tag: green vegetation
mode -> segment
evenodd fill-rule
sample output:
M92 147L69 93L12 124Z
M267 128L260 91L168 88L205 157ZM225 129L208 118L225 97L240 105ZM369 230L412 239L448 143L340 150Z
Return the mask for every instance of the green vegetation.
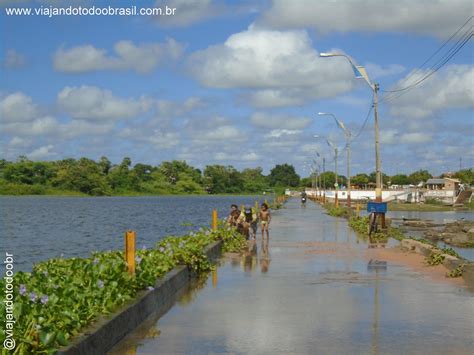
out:
M351 216L349 219L349 226L360 236L364 238L368 238L369 226L369 217L367 216L362 217L358 216ZM373 234L372 234L370 238L372 242L387 242L388 238L392 236L392 227L384 230L380 230ZM396 231L393 235L398 238L400 238L400 234Z
M463 258L453 249L449 247L446 247L441 249L442 253L450 255L455 257L459 259Z
M183 237L168 237L158 242L155 248L138 250L136 258L136 276L129 275L123 253L117 251L95 253L89 258L53 259L35 265L31 273L17 272L13 277L15 308L14 306L16 353L20 354L35 353L52 353L61 346L67 345L71 338L80 333L83 327L95 321L100 316L109 314L128 301L136 297L139 291L153 288L157 279L161 277L177 265L185 265L198 273L208 272L212 267L204 252L204 248L216 240L223 239L223 250L236 252L246 245L246 241L235 229L221 226L217 231L203 229ZM0 317L5 323L6 315L5 303L0 309ZM0 330L0 340L2 344L6 337L4 323ZM5 289L5 280L1 279L0 288Z
M335 217L343 217L348 218L350 215L351 211L349 208L338 206L340 207L337 207L331 204L325 204L325 206L324 206L327 210L329 215Z
M422 238L413 237L409 236L411 237L408 237L408 239L411 239L422 243L431 245L432 246L437 247L437 246L433 241Z
M390 227L388 233L390 237L400 241L406 238L406 237L401 229L394 227Z
M474 185L474 169L470 168L471 169L464 169L460 170L454 174L454 177L460 180L462 183L470 185Z
M439 200L432 198L428 198L425 200L425 204L431 205L444 206L443 202Z
M426 257L425 260L426 263L431 266L435 266L440 264L444 261L445 257L443 254L439 253L431 253L430 256Z
M276 165L270 172L269 178L269 182L271 186L282 187L286 186L293 187L298 187L300 183L300 177L296 173L294 167L291 165L285 164L280 165Z
M454 278L459 277L460 277L463 275L464 267L465 264L462 264L460 265L449 272L446 273L446 277Z
M349 219L349 226L353 229L358 233L367 235L368 233L369 219L366 215L365 217L354 216Z
M22 156L15 163L0 159L0 195L64 195L87 196L185 194L246 194L261 193L265 191L272 191L282 194L286 187L295 187L299 185L300 179L296 173L293 166L286 164L275 166L268 176L263 175L262 167L248 168L240 172L231 166L213 165L206 166L203 172L189 165L183 161L165 161L158 166L154 166L138 163L133 166L130 158L125 157L120 164L113 165L108 158L102 156L98 162L87 158L73 159L66 159L48 162L34 162Z

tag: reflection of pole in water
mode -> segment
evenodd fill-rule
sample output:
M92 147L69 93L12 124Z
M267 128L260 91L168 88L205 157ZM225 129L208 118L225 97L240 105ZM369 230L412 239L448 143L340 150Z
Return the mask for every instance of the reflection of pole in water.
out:
M323 229L322 227L323 237L323 241L326 241L326 224L323 220L322 223L322 225Z
M124 354L127 355L134 355L136 354L137 346L135 345L133 345L131 346L124 351Z
M261 272L264 273L268 272L270 260L269 254L268 250L269 242L268 240L262 239L261 250L261 256L260 260Z
M241 261L241 265L244 272L248 272L253 270L256 268L257 260L256 256L257 252L257 247L255 241L248 241L247 243L247 247L245 251L242 255Z
M338 242L339 228L339 219L337 216L335 219L335 226L336 224L335 233L335 239L336 243Z
M376 274L374 292L374 314L372 330L372 354L379 354L378 347L378 340L379 324L378 326L379 318L379 307L380 309L379 302L379 270L375 269Z
M212 271L212 284L215 289L217 286L218 281L217 268L216 269Z

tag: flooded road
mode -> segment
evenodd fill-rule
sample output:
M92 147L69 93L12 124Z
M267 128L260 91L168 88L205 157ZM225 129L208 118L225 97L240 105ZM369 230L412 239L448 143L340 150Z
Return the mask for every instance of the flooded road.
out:
M152 320L132 334L112 350L112 354L205 354L209 353L256 354L290 353L297 354L472 354L474 325L474 297L460 283L434 279L416 269L389 259L385 268L373 263L369 266L369 260L385 254L370 251L364 241L359 241L347 225L347 221L327 216L319 205L310 203L303 209L296 199L288 201L285 209L274 212L268 244L262 242L259 235L256 245L257 253L225 258L215 274L210 276L201 286L187 291L168 312L158 320Z

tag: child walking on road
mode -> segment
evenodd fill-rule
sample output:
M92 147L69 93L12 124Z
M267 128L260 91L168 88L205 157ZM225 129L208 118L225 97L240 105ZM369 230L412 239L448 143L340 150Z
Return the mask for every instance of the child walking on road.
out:
M270 211L267 204L264 203L261 205L261 209L259 215L260 220L261 224L262 238L263 239L264 237L265 231L268 239L269 237L269 225L271 220L271 216Z

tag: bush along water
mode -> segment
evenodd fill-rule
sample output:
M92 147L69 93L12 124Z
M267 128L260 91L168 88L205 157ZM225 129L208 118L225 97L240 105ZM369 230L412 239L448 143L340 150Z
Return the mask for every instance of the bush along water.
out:
M36 264L31 272L17 272L14 276L14 309L13 313L15 320L14 332L16 343L15 354L39 353L54 353L59 347L67 345L72 337L80 333L83 327L90 324L102 316L109 314L128 301L136 297L138 292L153 288L156 281L177 265L186 265L197 273L205 273L213 268L204 252L205 247L218 240L223 240L223 252L239 252L246 243L245 239L233 228L221 226L216 230L202 229L182 237L168 237L160 241L151 249L144 248L136 251L136 272L134 276L128 274L123 252L118 251L93 253L90 258L53 259ZM4 302L0 308L0 317L4 323L7 316ZM5 324L1 325L0 332L1 344L6 339ZM1 279L0 286L5 290L5 280Z
M351 210L348 208L339 206L337 207L333 205L325 205L329 215L335 217L341 217L348 218L350 215Z
M368 216L361 217L359 216L353 216L349 218L349 226L360 236L364 238L368 238L369 226L369 220ZM378 231L371 236L371 240L374 242L382 242L382 243L387 241L389 237L389 230L385 231Z

